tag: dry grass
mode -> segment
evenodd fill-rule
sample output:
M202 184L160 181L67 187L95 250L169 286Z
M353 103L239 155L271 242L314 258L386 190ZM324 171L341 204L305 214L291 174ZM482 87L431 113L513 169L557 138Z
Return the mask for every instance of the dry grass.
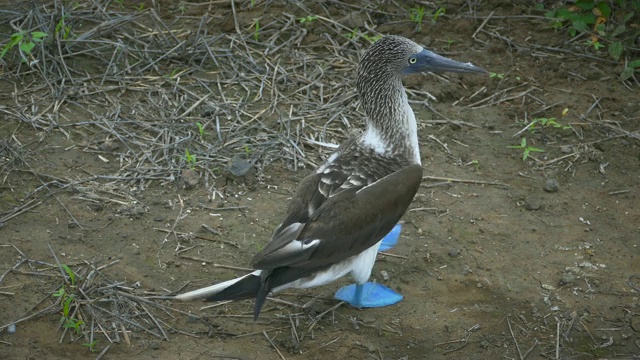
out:
M215 180L234 155L241 154L261 169L276 161L282 161L292 170L314 166L345 137L364 115L355 102L354 69L360 53L370 44L366 37L379 35L374 26L358 32L329 17L320 15L315 21L322 24L322 35L314 34L292 14L283 13L277 18L260 18L258 26L237 20L239 11L250 11L248 3L233 4L233 32L209 34L209 27L224 20L219 15L178 16L168 21L151 8L143 11L121 10L113 1L97 0L69 9L58 0L25 10L4 11L2 25L16 31L42 31L50 34L44 43L35 47L27 65L14 50L3 59L3 75L10 91L2 91L0 111L15 126L10 132L32 127L34 136L28 143L13 135L0 141L2 179L16 172L34 177L40 184L10 209L1 209L0 225L54 198L78 226L82 226L57 195L67 191L88 202L108 202L130 207L141 203L129 189L143 190L153 183L175 184L189 166L197 170L210 192L216 194ZM61 324L62 337L91 344L99 333L108 343L126 341L129 332L138 330L158 339L169 339L168 331L194 337L189 331L173 327L174 315L183 313L162 300L179 289L150 293L107 274L112 263L99 259L70 265L79 281L73 285L52 250L55 263L32 259L15 247L19 261L0 277L0 284L8 273L50 277L53 289L68 288L74 295L72 317L84 321L87 330L76 334ZM116 156L119 170L112 174L95 174L83 169L72 177L36 172L31 151L56 131L75 141L74 146L97 156ZM524 77L520 83L494 82L455 102L474 109L514 102L536 108L532 116L560 105L542 100L544 91L536 81ZM590 116L591 110L601 109L597 98L592 108L579 118L574 130L580 137L582 122L607 131L607 136L583 144L561 159L535 160L536 166L566 168L593 155L592 144L620 137L638 140L638 128L625 129L626 124L612 123L603 118ZM515 48L523 46L490 25L491 14L482 18L471 11L469 16L479 20L473 39L497 40ZM60 312L64 308L61 299L48 294L32 312L14 322L24 321L40 315ZM543 347L543 356L556 359L561 344L535 344L531 348L519 347L509 318L505 320L520 359L525 359L537 345ZM534 43L535 57L585 57L557 48ZM394 13L346 5L343 13L380 14L399 22L408 21L400 10ZM413 105L431 108L426 100L434 97L425 91L412 87L408 92ZM430 180L503 186L493 181L455 179L434 176ZM556 319L557 330L566 336L576 324L575 319ZM294 340L301 341L294 322L299 313L277 322L292 330ZM478 127L437 113L442 120L431 121L430 125L452 124ZM55 29L62 18L71 29L68 38ZM469 329L467 338L450 342L458 345L451 352L463 348L476 329ZM623 85L631 90L638 83L634 76ZM265 331L259 333L284 357ZM310 320L309 333L316 322L332 309ZM186 151L195 156L194 164L187 163ZM604 62L608 60L589 55L588 59ZM437 142L449 151L436 137L429 138Z

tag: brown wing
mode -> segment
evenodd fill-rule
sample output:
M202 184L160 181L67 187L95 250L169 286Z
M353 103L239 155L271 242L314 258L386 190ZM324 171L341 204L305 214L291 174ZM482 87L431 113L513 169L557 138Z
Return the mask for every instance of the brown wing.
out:
M420 165L408 165L366 186L351 186L332 194L310 215L305 223L294 222L284 227L280 226L280 231L268 245L253 258L252 263L253 267L259 269L273 269L284 266L307 269L321 267L344 260L365 250L380 241L395 225L409 206L419 187L422 176L422 169ZM320 182L317 176L313 175L304 180L312 184ZM301 200L297 207L302 206L305 200Z

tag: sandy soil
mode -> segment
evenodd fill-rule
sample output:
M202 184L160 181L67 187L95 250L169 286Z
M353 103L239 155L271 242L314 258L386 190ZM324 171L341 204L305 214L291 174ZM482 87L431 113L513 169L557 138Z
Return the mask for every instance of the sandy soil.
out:
M251 321L252 301L219 304L215 307L151 299L185 313L146 306L163 323L155 324L143 313L132 318L154 332L163 327L169 342L123 322L97 317L113 341L122 327L128 331L104 353L102 359L569 359L640 359L640 212L636 202L640 198L639 84L618 79L622 66L570 39L565 31L555 31L528 2L488 1L470 11L467 2L445 1L446 15L433 22L426 16L419 32L408 16L410 6L400 2L366 7L328 2L293 3L250 1L236 3L237 25L227 0L202 4L159 1L144 4L143 13L153 8L169 28L184 31L179 39L190 39L205 26L209 37L240 44L241 37L259 49L268 34L253 40L257 18L267 34L278 31L267 24L291 15L296 19L312 14L322 17L305 24L290 22L301 38L265 56L288 72L282 86L289 91L315 82L331 89L352 87L354 62L332 62L308 81L294 75L332 55L334 45L347 43L348 29L376 26L377 32L403 35L451 57L485 67L496 76L418 75L405 81L420 124L421 152L426 178L407 215L399 246L377 261L372 278L399 291L406 299L389 308L361 310L338 304L331 294L350 279L309 291L288 291L267 302L259 322ZM111 343L97 327L95 353L90 352L83 338L59 330L60 306L19 324L13 334L5 326L54 304L62 279L51 252L73 269L118 262L102 270L104 282L122 282L122 290L138 296L167 295L184 287L189 289L241 275L253 253L268 240L297 184L330 149L298 142L307 157L294 160L279 142L251 151L248 138L239 137L221 153L200 151L192 174L184 162L175 161L174 178L131 180L121 171L123 162L146 156L138 145L146 139L137 135L118 139L103 119L115 109L92 100L89 92L54 94L35 72L6 62L0 84L0 160L0 274L0 359L93 359ZM134 118L137 108L174 125L167 114L184 113L193 103L163 113L150 111L171 91L148 78L140 78L135 86L107 90L123 104L122 117ZM284 131L281 119L324 104L302 104L279 98L276 108L261 115L260 125L275 132ZM358 117L343 121L307 115L307 125L335 129L324 141L338 142L362 123ZM258 124L249 120L274 104L274 91L246 96L252 113L237 113L249 127ZM91 84L98 84L111 63L77 55L66 60L74 66L84 63ZM215 80L219 70L235 56L218 56L219 65L205 59L201 69L184 74L181 81L190 85L194 73ZM234 155L255 160L255 170L242 177L230 176L224 168ZM519 132L534 119L555 117L566 129L549 126ZM287 63L287 48L306 54L309 65ZM521 149L513 149L522 139L545 152L534 152L523 162ZM9 6L4 2L1 42L11 34ZM130 15L141 11L125 0L122 8L115 2L104 8ZM202 143L216 142L215 121L202 115L209 133ZM187 69L195 60L186 54L183 60L172 58L174 69ZM89 18L74 23L77 35L94 25ZM198 109L210 102L225 103L217 89ZM242 90L225 85L226 97L235 98ZM101 187L99 197L89 197L87 187ZM353 59L366 47L366 39L360 38ZM333 84L331 74L341 73L345 83ZM152 30L159 23L142 19L140 23ZM96 121L84 127L63 126L83 121ZM104 301L111 310L126 305ZM191 117L191 129L203 110Z

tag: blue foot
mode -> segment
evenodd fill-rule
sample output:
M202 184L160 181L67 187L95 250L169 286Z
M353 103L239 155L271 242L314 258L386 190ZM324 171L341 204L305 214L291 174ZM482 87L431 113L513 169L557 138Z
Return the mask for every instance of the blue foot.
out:
M384 251L388 250L392 248L396 245L401 232L402 226L401 224L397 224L383 239L381 244L379 248L379 251Z
M336 292L335 297L336 299L344 301L355 307L362 308L371 308L389 306L397 303L403 299L403 296L397 293L391 289L381 284L370 282L368 282L363 285L359 285L353 284L343 287Z

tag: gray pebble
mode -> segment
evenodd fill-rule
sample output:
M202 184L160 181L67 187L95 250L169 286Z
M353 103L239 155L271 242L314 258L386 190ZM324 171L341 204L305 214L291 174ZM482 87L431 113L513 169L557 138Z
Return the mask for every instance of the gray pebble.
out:
M541 207L542 206L538 203L532 203L526 202L524 206L526 210L534 210L532 211L539 210Z
M11 334L15 334L17 330L16 326L15 324L11 324L6 328L8 333Z
M385 281L388 281L389 279L390 278L388 273L386 272L388 271L382 270L381 273L382 276Z
M560 151L565 154L568 154L572 152L572 148L569 146L565 145L560 147Z
M455 258L455 257L459 256L460 252L460 250L456 249L451 249L448 253L449 256L453 258Z
M558 180L554 179L547 179L546 184L545 182L544 190L551 193L556 192L559 190L559 184Z
M574 274L570 272L565 272L560 281L561 286L562 285L565 285L570 284L575 282L576 278Z
M471 273L472 273L472 269L467 265L463 265L462 269L462 273L463 275L467 275Z

